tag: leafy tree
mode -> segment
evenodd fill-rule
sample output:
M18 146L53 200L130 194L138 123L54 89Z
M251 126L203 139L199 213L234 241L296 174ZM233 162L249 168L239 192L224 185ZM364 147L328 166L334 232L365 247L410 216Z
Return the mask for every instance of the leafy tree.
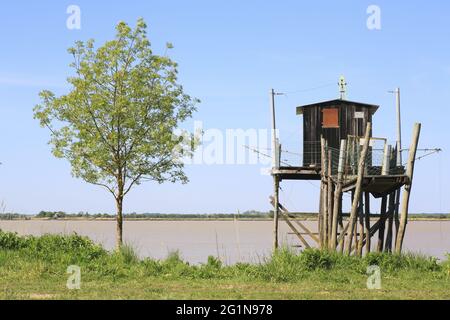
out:
M117 249L122 245L123 223L122 211L124 198L133 187L147 181L166 182L187 181L180 158L192 154L193 149L186 147L192 143L183 136L177 136L173 133L183 121L191 117L199 100L193 98L185 93L177 78L177 64L168 57L153 54L146 32L147 26L143 20L139 19L134 30L122 21L116 26L116 38L95 50L93 40L76 42L75 46L68 50L74 60L70 66L75 70L75 75L67 79L71 87L70 93L58 97L50 91L40 92L41 103L34 108L34 117L40 121L41 126L50 129L52 150L55 157L69 159L72 169L72 175L89 183L106 188L115 198L117 210ZM167 48L173 48L170 43Z

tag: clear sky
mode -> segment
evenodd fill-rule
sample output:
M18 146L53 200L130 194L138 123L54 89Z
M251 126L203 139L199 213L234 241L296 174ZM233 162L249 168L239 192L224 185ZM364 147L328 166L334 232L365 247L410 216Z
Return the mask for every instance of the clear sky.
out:
M450 212L449 188L450 110L450 2L441 0L425 1L210 1L81 1L18 1L2 2L0 9L0 128L0 201L4 201L8 212L36 213L43 210L114 212L114 203L110 193L71 177L67 161L53 158L48 145L49 134L33 119L32 108L39 102L38 91L49 88L60 95L68 90L64 80L72 73L68 66L72 59L66 50L77 40L95 39L99 44L114 37L114 25L122 20L134 25L138 17L143 17L149 26L149 36L156 53L163 53L166 41L175 44L170 56L179 63L180 81L188 93L202 100L194 119L203 121L204 129L270 128L268 92L272 87L279 91L289 92L336 83L341 73L347 77L348 99L381 105L374 119L374 135L395 140L395 110L393 96L387 92L399 86L402 90L403 126L404 144L409 145L413 123L420 121L423 125L420 147L441 147L445 151L417 162L411 209L415 212ZM191 181L188 185L147 183L136 188L125 201L125 212L170 212L191 213L244 211L250 209L269 210L268 197L272 191L272 178L260 174L261 165L193 165L185 169ZM337 98L337 85L277 97L278 124L282 143L292 152L301 152L301 119L294 114L296 105ZM282 200L291 211L316 210L318 205L318 183L297 182L283 184ZM66 27L67 7L73 4L81 8L81 30L71 30ZM369 5L377 5L381 11L381 30L368 30L366 23L369 16L366 11Z

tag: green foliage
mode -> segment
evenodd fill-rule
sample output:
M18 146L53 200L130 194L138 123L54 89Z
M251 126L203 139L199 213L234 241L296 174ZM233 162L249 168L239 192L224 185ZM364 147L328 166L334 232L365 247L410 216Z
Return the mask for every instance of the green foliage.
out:
M30 216L22 214L16 213L0 213L0 221L3 220L30 220L31 218Z
M52 235L20 237L14 233L0 232L0 267L12 261L17 261L21 264L32 265L39 275L44 276L51 274L64 274L68 265L74 264L82 266L84 275L117 281L121 279L151 277L166 279L203 279L255 281L262 281L266 283L291 283L321 279L321 280L333 278L335 283L346 284L359 277L366 277L367 267L371 265L379 265L383 276L397 277L410 274L414 277L425 275L439 279L447 279L450 268L450 260L438 264L437 259L410 254L396 255L372 253L362 258L345 256L341 254L309 249L298 254L287 248L280 249L259 264L238 263L231 266L224 266L220 259L210 256L204 264L191 265L183 260L178 251L170 252L165 260L156 260L148 258L141 260L131 245L122 246L121 250L109 253L88 239L75 234L70 236ZM14 263L13 268L18 267ZM23 270L29 270L28 266Z
M308 249L303 252L300 256L300 260L305 269L309 270L324 269L328 269L332 268L336 261L336 257L326 251L323 252L318 250L314 250Z
M252 211L253 212L245 212L238 215L225 213L203 214L184 214L174 213L170 214L152 213L131 213L125 214L124 219L172 219L176 220L178 219L182 220L191 219L209 219L213 220L218 219L265 219L269 218L268 213ZM114 218L114 215L103 213L90 214L86 212L81 212L74 214L58 211L41 211L35 218L86 218L90 219L101 218Z
M122 21L116 26L116 38L95 49L93 40L76 42L75 46L68 50L73 57L73 62L70 66L74 69L74 75L67 79L72 88L68 94L58 97L52 92L45 90L40 93L41 103L34 108L34 117L40 121L41 126L50 129L54 156L70 160L73 175L90 183L107 188L118 199L122 199L130 190L134 186L149 180L161 183L165 181L187 181L180 158L192 154L191 142L173 133L181 123L192 116L198 101L185 93L177 78L177 64L167 56L153 54L146 32L147 26L141 18L134 29Z
M213 256L209 256L207 260L206 267L213 269L217 269L217 270L221 269L222 265L222 261L218 258Z
M407 253L400 255L395 254L391 254L369 253L364 259L367 265L377 265L384 271L391 272L395 272L399 270L404 270L431 271L438 271L442 269L442 266L438 264L437 259L416 254Z
M65 212L59 211L55 212L47 211L40 211L36 216L36 218L47 218L51 219L58 218L63 218L67 217L67 214Z
M69 236L51 235L44 235L40 237L29 236L25 237L21 237L14 233L0 231L0 250L17 251L21 251L31 258L49 261L61 261L77 263L87 263L98 258L105 256L107 253L101 246L94 243L88 238L74 234Z
M124 244L126 245L121 246L118 252L115 252L124 260L122 261L126 264L134 264L139 262L139 257L134 247L129 244Z
M21 237L16 233L4 232L0 229L0 249L3 250L18 250L23 248L27 246L27 239L23 237Z

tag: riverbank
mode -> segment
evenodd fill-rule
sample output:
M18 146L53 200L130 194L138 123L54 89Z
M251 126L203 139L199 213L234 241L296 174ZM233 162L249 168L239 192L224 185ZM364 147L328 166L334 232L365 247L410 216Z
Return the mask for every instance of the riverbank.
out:
M127 246L120 252L111 253L84 237L47 235L40 237L21 237L11 233L0 232L0 299L450 299L450 260L439 262L435 259L416 255L401 256L380 254L371 254L364 258L349 257L312 250L307 250L298 255L286 249L280 251L257 264L240 263L225 267L219 259L210 256L202 265L191 265L183 261L176 252L161 260L141 259ZM68 278L67 269L72 264L81 268L81 290L69 290L66 286ZM371 290L367 288L367 267L378 265L381 272L381 290Z
M126 220L124 224L124 242L134 247L141 258L151 257L159 259L164 259L170 251L178 250L183 254L183 259L193 264L203 263L209 255L219 256L227 264L233 264L239 262L258 263L262 257L266 257L271 254L273 243L273 221L265 220L258 221L230 220L225 221L209 220L189 220L130 221ZM30 235L39 236L47 234L69 235L74 233L88 237L108 250L113 250L115 243L116 221L110 220L105 221L95 220L28 220L26 221L0 221L0 229L4 231L16 232L20 235ZM445 254L450 251L450 221L409 221L404 244L405 251L418 252L445 260ZM286 223L279 223L279 241L284 246L295 246L301 244L298 239ZM317 221L302 221L303 225L313 232L317 232ZM373 251L375 251L377 242L373 240ZM308 239L311 245L315 245L312 239Z
M236 220L245 221L272 221L273 217L269 214L254 215L212 214L149 214L147 215L124 215L124 220L129 221L232 221ZM57 220L64 221L115 221L116 217L112 215L101 214L97 215L65 215L39 215L35 216L31 215L13 214L0 214L0 221L22 221L26 220L43 221L53 221ZM450 221L450 214L410 214L408 218L409 221ZM291 213L291 215L296 216L298 220L309 221L317 221L318 219L316 213ZM376 218L372 218L371 220L376 220Z

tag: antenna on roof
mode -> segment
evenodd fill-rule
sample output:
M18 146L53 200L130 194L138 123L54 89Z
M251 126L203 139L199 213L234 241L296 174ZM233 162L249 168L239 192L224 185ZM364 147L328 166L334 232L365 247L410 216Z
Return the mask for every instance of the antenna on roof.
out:
M339 84L340 98L342 100L346 100L347 92L347 84L344 76L341 76L339 80L338 86Z

